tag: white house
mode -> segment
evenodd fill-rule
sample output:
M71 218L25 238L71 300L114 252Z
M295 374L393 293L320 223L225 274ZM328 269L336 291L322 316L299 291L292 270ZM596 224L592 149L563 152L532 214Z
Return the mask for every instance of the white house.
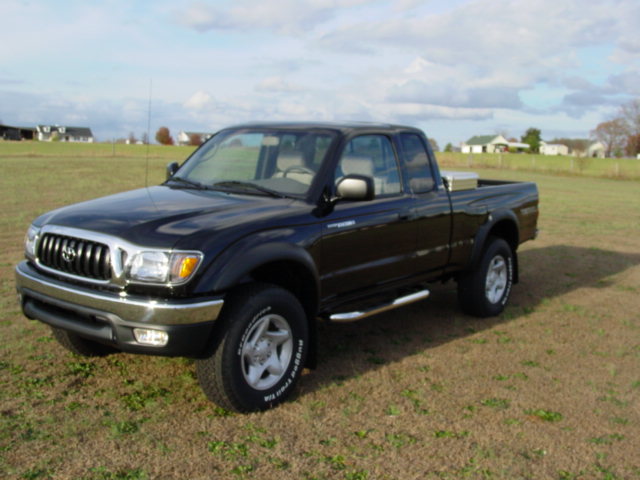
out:
M57 139L62 142L71 142L94 143L94 138L91 129L86 127L58 126L60 125L38 125L36 128L37 139L41 141L50 141Z
M543 141L540 144L539 152L543 155L569 155L569 150L568 146L561 144L550 144Z
M589 146L587 154L589 157L598 158L605 158L605 156L606 148L604 144L600 142L595 142Z
M501 135L486 135L482 136L474 136L461 145L461 149L462 153L491 153L505 151L508 147L508 140Z
M178 145L182 145L183 146L192 144L190 139L199 137L201 143L203 143L210 138L214 134L203 132L192 132L180 131L177 136L177 141Z
M528 144L515 142L509 142L503 135L486 135L482 136L474 136L466 142L462 143L461 148L461 153L494 153L503 152L511 150L522 151L527 150L531 147Z

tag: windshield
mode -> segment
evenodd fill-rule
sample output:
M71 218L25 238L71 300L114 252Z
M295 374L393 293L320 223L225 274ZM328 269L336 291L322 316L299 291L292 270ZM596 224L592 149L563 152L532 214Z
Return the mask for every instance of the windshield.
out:
M188 189L188 185L251 194L271 194L281 196L301 196L306 194L336 134L330 131L305 129L304 131L269 129L225 130L213 137L192 155L169 181L177 185Z

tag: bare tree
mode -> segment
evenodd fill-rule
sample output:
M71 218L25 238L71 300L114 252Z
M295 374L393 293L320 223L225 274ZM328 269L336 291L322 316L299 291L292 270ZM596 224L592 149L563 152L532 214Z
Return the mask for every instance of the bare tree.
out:
M621 118L615 118L608 121L602 122L591 132L591 136L596 140L603 144L605 148L605 157L610 157L613 155L620 155L625 144L628 135L626 130L625 123Z
M640 152L640 133L635 135L630 135L627 139L627 143L625 149L625 154L631 157L636 157Z
M636 99L622 106L620 111L622 119L627 135L632 136L636 135L640 135L640 99Z

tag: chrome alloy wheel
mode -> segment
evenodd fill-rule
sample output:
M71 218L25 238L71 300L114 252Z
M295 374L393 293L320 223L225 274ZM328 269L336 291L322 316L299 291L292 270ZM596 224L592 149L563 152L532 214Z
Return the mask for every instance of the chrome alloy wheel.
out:
M487 272L485 286L485 293L487 300L493 304L499 303L507 288L508 278L507 264L503 256L497 255L490 261Z
M257 390L265 390L271 388L282 379L291 361L293 348L293 338L291 328L287 321L279 315L268 314L258 320L245 337L245 340L241 348L241 365L244 378L251 387Z

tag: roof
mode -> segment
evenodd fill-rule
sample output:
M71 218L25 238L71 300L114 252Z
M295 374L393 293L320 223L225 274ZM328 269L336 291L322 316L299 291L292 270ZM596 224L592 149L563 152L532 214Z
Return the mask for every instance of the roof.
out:
M207 136L211 136L214 134L210 132L197 132L187 131L183 131L179 133L183 133L188 136L197 135L202 137Z
M252 123L234 125L224 129L253 128L267 128L290 129L302 130L307 129L316 129L337 130L344 133L355 130L412 130L417 132L421 132L418 128L410 126L384 123L366 122L256 122Z
M68 134L76 136L87 137L92 137L93 135L91 129L87 127L66 127L65 133Z
M486 145L492 142L498 135L486 135L482 136L475 136L470 139L465 143L468 145Z
M93 137L91 129L87 127L66 126L62 125L38 125L37 128L41 132L45 127L49 127L51 132L59 132L60 128L64 128L64 135L69 135L81 137Z

